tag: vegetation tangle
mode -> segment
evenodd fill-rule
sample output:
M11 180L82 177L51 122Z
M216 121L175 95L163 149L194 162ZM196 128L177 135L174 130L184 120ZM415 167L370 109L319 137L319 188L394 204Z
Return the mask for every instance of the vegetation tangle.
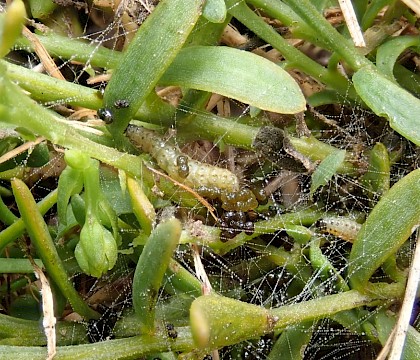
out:
M416 245L420 215L419 148L420 143L419 6L417 1L379 0L364 1L304 0L216 0L106 1L10 0L0 2L0 273L0 359L330 359L417 359L420 352L419 292L420 245Z

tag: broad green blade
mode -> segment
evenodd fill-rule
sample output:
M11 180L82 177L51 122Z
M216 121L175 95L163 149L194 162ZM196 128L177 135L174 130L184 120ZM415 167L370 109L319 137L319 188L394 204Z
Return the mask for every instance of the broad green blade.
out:
M116 138L122 133L148 95L154 88L162 75L180 50L201 14L202 0L163 0L157 6L150 16L144 22L118 64L104 93L104 106L112 114L113 122L110 126L110 130Z
M391 127L396 131L417 145L420 145L420 119L418 115L420 112L420 100L412 95L379 72L372 68L368 67L364 67L355 73L352 79L357 92L362 99L378 116L382 116L388 119Z
M183 49L178 55L159 82L162 85L178 85L205 91L217 93L246 103L264 110L287 114L293 114L303 111L306 106L306 101L297 83L285 70L266 59L251 53L231 48L225 47L196 46Z
M360 231L354 243L350 254L348 271L350 284L352 288L363 292L371 276L388 257L397 251L408 238L420 220L420 168L413 171L398 182L385 194L373 209Z

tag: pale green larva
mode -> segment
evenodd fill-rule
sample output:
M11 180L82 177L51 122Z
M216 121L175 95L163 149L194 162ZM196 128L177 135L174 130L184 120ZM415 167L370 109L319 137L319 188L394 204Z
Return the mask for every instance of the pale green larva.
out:
M342 239L347 241L352 242L356 239L358 233L362 225L351 219L345 217L335 216L328 216L318 220L317 225L322 232L331 234L336 236Z
M159 134L154 131L141 127L129 125L126 131L126 134L133 144L141 150L150 154L161 168L166 171L169 176L178 181L190 187L195 188L201 187L216 188L227 191L239 191L239 180L237 176L229 170L196 161L184 154L172 143L163 139Z

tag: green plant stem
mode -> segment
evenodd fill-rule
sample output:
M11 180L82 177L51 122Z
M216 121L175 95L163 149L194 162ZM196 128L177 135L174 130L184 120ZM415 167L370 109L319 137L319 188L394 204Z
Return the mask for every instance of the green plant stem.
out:
M115 68L121 60L122 54L121 52L115 51L102 47L100 43L96 44L92 41L91 44L77 39L73 39L52 33L48 33L45 35L35 35L51 56L84 63L92 66L105 68ZM30 41L23 37L20 37L15 44L15 48L19 50L33 51L33 46Z
M320 276L323 281L328 281L328 279L332 279L338 291L344 292L350 290L348 285L326 256L322 253L321 246L321 239L318 237L313 237L310 246L310 250L309 254L312 267L318 272Z
M89 156L100 160L116 167L123 168L127 171L137 176L141 174L141 159L133 155L122 153L114 149L96 143L86 138L77 132L71 125L71 123L66 121L62 118L32 101L30 98L23 94L21 90L4 76L0 76L0 85L2 93L7 95L2 97L0 104L4 106L0 108L0 113L2 113L2 121L25 128L32 132L45 137L53 143L64 147L77 149L84 152Z
M342 311L348 310L369 304L376 300L374 297L370 297L353 290L333 295L329 295L305 302L290 305L271 310L270 313L279 319L275 325L275 329L280 329L292 323L298 323L304 321L327 317Z
M89 108L96 110L101 106L101 101L97 91L83 86L52 78L4 61L0 60L0 64L4 64L7 69L8 76L19 84L19 86L31 93L32 97L38 100L48 101L52 103L61 102ZM223 141L227 144L249 149L251 149L253 141L260 128L241 124L234 120L227 119L207 112L196 112L194 121L189 122L189 126L177 128L179 135L188 138L194 136L212 140L224 137ZM134 118L155 124L168 126L173 122L173 118L175 114L175 108L159 99L155 93L149 95L144 106L140 108ZM189 107L184 110L189 113Z
M7 245L15 240L23 234L25 230L25 225L23 219L18 219L11 225L2 231L0 233L0 255ZM57 201L57 189L50 193L43 199L37 204L38 211L43 215L53 206L54 206Z
M217 143L221 138L225 144L231 145L247 149L252 149L254 140L260 129L259 127L254 127L244 124L239 123L234 119L225 118L209 113L202 113L198 112L194 120L188 123L188 126L179 128L178 133L181 137L185 137L187 139L193 139L201 138L211 140Z
M99 314L95 311L89 308L74 288L70 280L56 249L46 224L36 205L36 203L28 187L20 179L14 179L12 182L13 193L27 231L48 273L69 301L73 308L82 316L86 318L98 318Z
M358 51L351 43L351 42L336 31L333 27L317 10L309 0L287 0L287 2L292 9L306 22L323 42L328 45L329 49L341 55L341 56L348 64L355 72L365 66L373 66L373 64L362 55Z
M14 81L22 88L30 92L32 97L36 100L41 101L46 105L55 105L58 103L74 105L96 110L102 107L102 98L100 94L97 90L66 81L57 79L8 62L0 59L0 64L5 65L10 79ZM135 115L135 119L156 124L169 126L172 123L175 112L175 108L169 104L163 101L152 91Z
M175 328L179 336L175 339L171 339L163 334L159 336L136 336L124 339L109 340L93 344L59 347L57 349L57 353L53 359L57 360L94 360L98 359L105 360L132 359L136 359L148 354L165 351L191 351L195 346L190 332L188 328ZM20 358L24 359L41 360L45 360L47 351L45 347L3 346L0 349L0 357L6 360Z
M308 137L295 137L289 136L288 139L293 148L303 155L307 157L312 161L321 161L330 155L337 152L337 148L336 148L321 141L312 136ZM345 159L336 172L343 174L356 175L360 173L364 169L360 169L350 161L350 154L346 152Z
M27 346L41 346L46 345L46 338L40 325L39 321L34 321L17 318L2 314L0 314L0 333L1 337L0 342L0 349L5 345L19 345L24 344ZM60 345L69 345L77 343L86 343L87 341L85 325L77 323L60 321L56 324L57 344Z
M315 222L322 216L322 212L313 208L308 209L276 216L271 219L262 221L255 223L254 233L251 235L246 235L245 233L241 233L234 238L225 243L220 241L216 243L211 243L212 249L219 254L224 254L244 244L248 241L262 234L273 233L285 228L290 224L307 225L311 225Z
M228 298L214 295L201 297L195 300L193 304L195 311L203 314L197 320L192 313L192 322L198 322L199 330L204 328L209 330L208 342L194 343L189 327L175 328L179 336L175 339L170 339L163 334L159 336L138 336L122 339L112 340L91 344L62 347L58 347L55 359L77 359L92 360L100 358L105 360L128 359L136 358L155 352L170 351L192 351L200 343L205 346L210 344L215 348L233 344L239 341L257 337L275 330L281 330L287 326L309 320L326 317L339 312L370 304L378 300L376 296L363 295L353 290L344 293L322 297L317 299L269 310ZM41 347L1 346L0 355L2 359L14 359L18 356L33 359L45 359L46 349ZM248 321L250 316L258 321L257 325ZM254 325L250 327L242 326L244 322ZM236 327L228 324L233 324L232 322L240 324ZM240 331L234 332L230 331L233 329ZM271 319L271 323L266 321Z
M301 18L287 5L281 1L272 1L268 2L264 0L249 0L246 2L251 4L255 7L261 9L270 16L281 21L284 25L288 27L293 36L293 37L307 40L313 44L323 47L326 46L307 24L303 22Z
M214 294L197 298L192 304L190 310L191 331L198 347L206 349L215 349L234 344L251 338L255 338L274 331L283 329L291 325L331 316L340 312L371 304L381 298L362 294L354 290L338 294L324 296L316 299L272 309L268 309L229 298ZM391 298L402 295L392 292ZM392 286L391 292L395 290ZM244 322L248 326L243 326Z
M299 69L310 75L321 82L326 84L334 89L344 96L356 97L355 93L350 87L348 80L336 72L332 72L325 68L308 57L291 45L276 32L271 26L267 24L244 3L236 0L227 0L228 10L233 16L256 34L274 47L286 58L288 67Z
M255 225L254 233L250 235L243 233L238 234L236 237L226 242L222 242L220 239L220 229L212 226L193 224L191 230L189 227L185 227L180 238L180 243L195 243L208 246L214 251L219 254L224 254L240 246L262 234L267 234L274 233L282 229L288 229L290 225L297 225L310 226L323 216L322 212L314 208L310 208L308 209L276 216L271 219L256 222Z
M297 22L302 21L299 17L288 5L281 1L275 2L269 2L262 0L248 0L245 2L252 4L255 8L259 8L264 10L271 16L276 18L282 22L286 26L290 27L295 26Z
M197 297L201 295L201 285L200 281L180 264L176 260L170 259L163 283L167 285L164 290L169 293L180 293L187 294L191 296Z

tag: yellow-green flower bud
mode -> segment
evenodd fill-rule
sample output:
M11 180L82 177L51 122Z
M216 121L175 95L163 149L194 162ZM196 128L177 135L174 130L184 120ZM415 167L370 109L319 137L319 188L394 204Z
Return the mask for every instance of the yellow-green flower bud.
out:
M75 251L75 256L82 271L89 275L96 277L99 277L109 270L115 265L117 258L117 244L111 232L101 225L97 219L93 217L89 217L86 221L81 231L79 243L77 245Z

